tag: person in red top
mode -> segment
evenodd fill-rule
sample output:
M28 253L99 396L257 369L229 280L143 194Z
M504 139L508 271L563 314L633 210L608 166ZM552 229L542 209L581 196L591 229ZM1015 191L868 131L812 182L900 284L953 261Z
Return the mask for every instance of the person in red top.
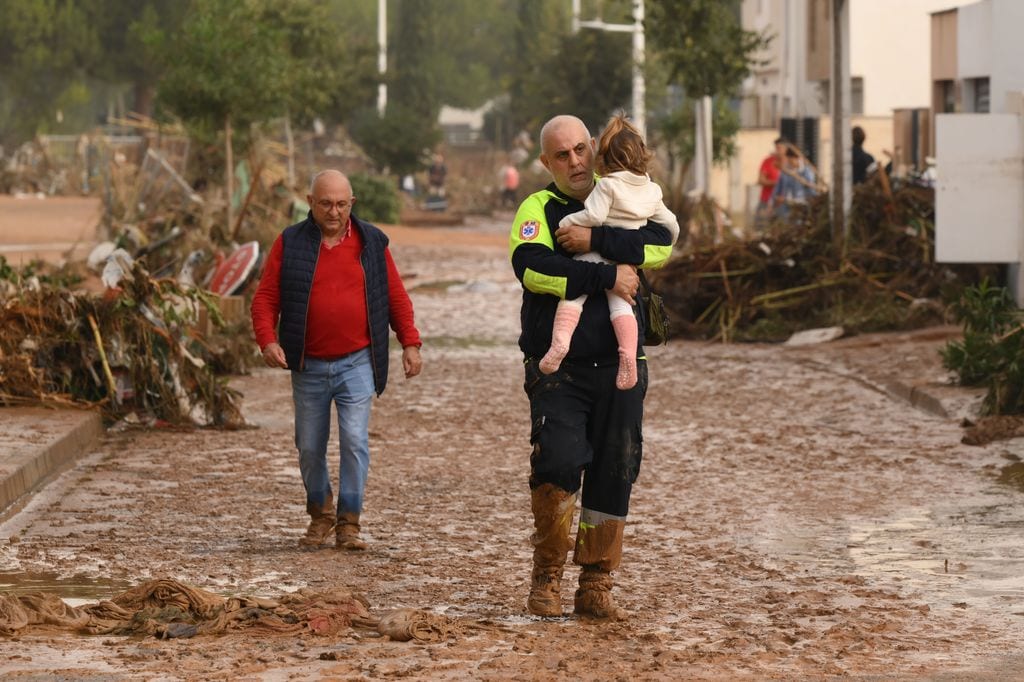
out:
M758 183L761 187L759 202L755 218L755 222L761 230L770 218L772 210L771 201L772 194L781 174L782 161L788 144L785 139L781 137L774 140L774 152L766 157L760 165Z
M369 421L372 398L382 393L387 383L389 328L394 329L403 348L402 363L406 379L418 375L422 368L420 335L414 323L413 307L390 252L386 235L375 226L351 214L355 200L349 180L341 171L327 170L315 175L307 198L311 208L306 220L286 228L273 243L251 308L254 333L267 366L291 370L295 421L295 438L311 522L299 546L313 548L323 545L334 531L337 549L362 550L367 546L360 536L360 517L369 465ZM340 446L339 494L335 505L326 458L332 402L337 410Z

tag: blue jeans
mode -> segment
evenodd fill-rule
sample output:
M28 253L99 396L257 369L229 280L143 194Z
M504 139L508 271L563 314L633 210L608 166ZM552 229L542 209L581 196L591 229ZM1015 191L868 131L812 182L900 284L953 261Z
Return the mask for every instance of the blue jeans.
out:
M340 453L340 475L337 513L361 513L369 465L369 446L368 433L371 405L375 390L370 351L368 347L332 362L306 358L303 372L293 371L291 375L295 416L295 440L299 455L299 465L306 492L308 509L318 509L333 498L326 455L329 435L331 403L335 404L338 417Z

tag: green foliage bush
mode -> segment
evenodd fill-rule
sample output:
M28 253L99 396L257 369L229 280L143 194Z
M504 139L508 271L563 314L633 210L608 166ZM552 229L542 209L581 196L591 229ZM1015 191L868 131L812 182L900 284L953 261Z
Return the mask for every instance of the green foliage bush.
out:
M964 337L962 341L950 341L941 352L944 366L955 373L960 384L988 387L982 408L983 414L1016 414L1024 412L1024 320L1011 295L1005 287L991 286L986 279L976 286L967 288L953 308L956 319L964 325Z
M396 184L390 178L379 176L373 176L363 173L356 173L349 176L356 202L354 212L362 219L372 222L391 223L397 223L399 219L400 201Z

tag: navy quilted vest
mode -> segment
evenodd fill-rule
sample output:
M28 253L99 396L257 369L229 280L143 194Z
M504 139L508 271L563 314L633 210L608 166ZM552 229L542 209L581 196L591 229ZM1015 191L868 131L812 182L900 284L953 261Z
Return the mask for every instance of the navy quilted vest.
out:
M286 228L282 234L282 265L280 281L280 316L278 336L289 367L302 372L308 302L321 242L321 232L309 215L306 220ZM384 392L388 378L389 310L388 279L385 252L388 242L387 236L375 226L352 215L352 225L362 236L363 248L360 258L365 280L371 355L377 396Z

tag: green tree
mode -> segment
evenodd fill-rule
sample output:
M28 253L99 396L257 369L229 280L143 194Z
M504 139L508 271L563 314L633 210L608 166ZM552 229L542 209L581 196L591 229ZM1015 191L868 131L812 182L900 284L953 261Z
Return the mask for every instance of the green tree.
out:
M547 76L548 70L562 55L562 44L571 29L568 3L554 2L547 0L521 0L514 21L515 32L513 46L527 46L517 51L517 61L508 83L509 98L509 116L513 130L527 130L535 135L554 109L550 104L552 100L560 97L563 84Z
M94 31L87 21L86 15L76 3L54 0L21 0L5 3L0 14L0 143L14 145L38 134L58 130L65 110L87 103L88 95L83 86L85 74L83 66L93 60L97 44Z
M649 5L645 26L645 32L650 45L668 70L668 82L681 84L693 97L731 95L751 72L755 54L768 45L769 39L761 33L744 30L740 24L738 0L660 0Z
M178 34L184 16L189 5L181 0L79 0L97 40L95 58L86 67L87 72L97 81L110 84L129 84L132 91L131 110L146 116L152 115L157 82L162 74L161 51L170 39Z
M744 79L750 74L757 52L768 46L770 39L763 34L744 30L740 24L738 0L660 0L648 5L645 30L651 52L649 74L658 85L654 90L671 94L653 112L649 128L664 145L669 161L669 197L677 209L682 196L682 184L694 156L694 106L699 97L712 96L713 158L718 162L732 155L734 137L738 128L738 117L729 103Z
M333 67L344 59L327 13L328 8L313 0L291 0L286 4L268 0L193 0L184 18L181 34L163 46L163 75L158 93L158 103L178 117L199 140L210 142L223 130L227 194L233 195L233 160L237 130L239 151L247 148L254 125L285 116L308 117L328 104L339 72ZM233 220L228 202L228 225Z
M520 61L508 80L509 101L507 113L512 130L526 130L535 135L546 120L556 114L571 113L580 117L595 136L599 133L608 117L618 109L629 109L632 89L632 50L630 34L583 28L573 35L569 3L546 0L523 0L518 6L513 44L529 46L516 54ZM623 18L623 3L609 2L601 18L610 23L629 22L628 4ZM584 7L584 17L596 16L593 8Z
M309 65L292 59L288 31L280 25L265 20L272 11L272 3L267 0L193 0L184 19L181 33L163 46L162 65L164 73L158 92L158 102L184 122L201 139L210 140L227 125L246 133L251 124L281 116L292 108L304 109L324 99L320 89L313 87L301 94L293 84L316 82Z

